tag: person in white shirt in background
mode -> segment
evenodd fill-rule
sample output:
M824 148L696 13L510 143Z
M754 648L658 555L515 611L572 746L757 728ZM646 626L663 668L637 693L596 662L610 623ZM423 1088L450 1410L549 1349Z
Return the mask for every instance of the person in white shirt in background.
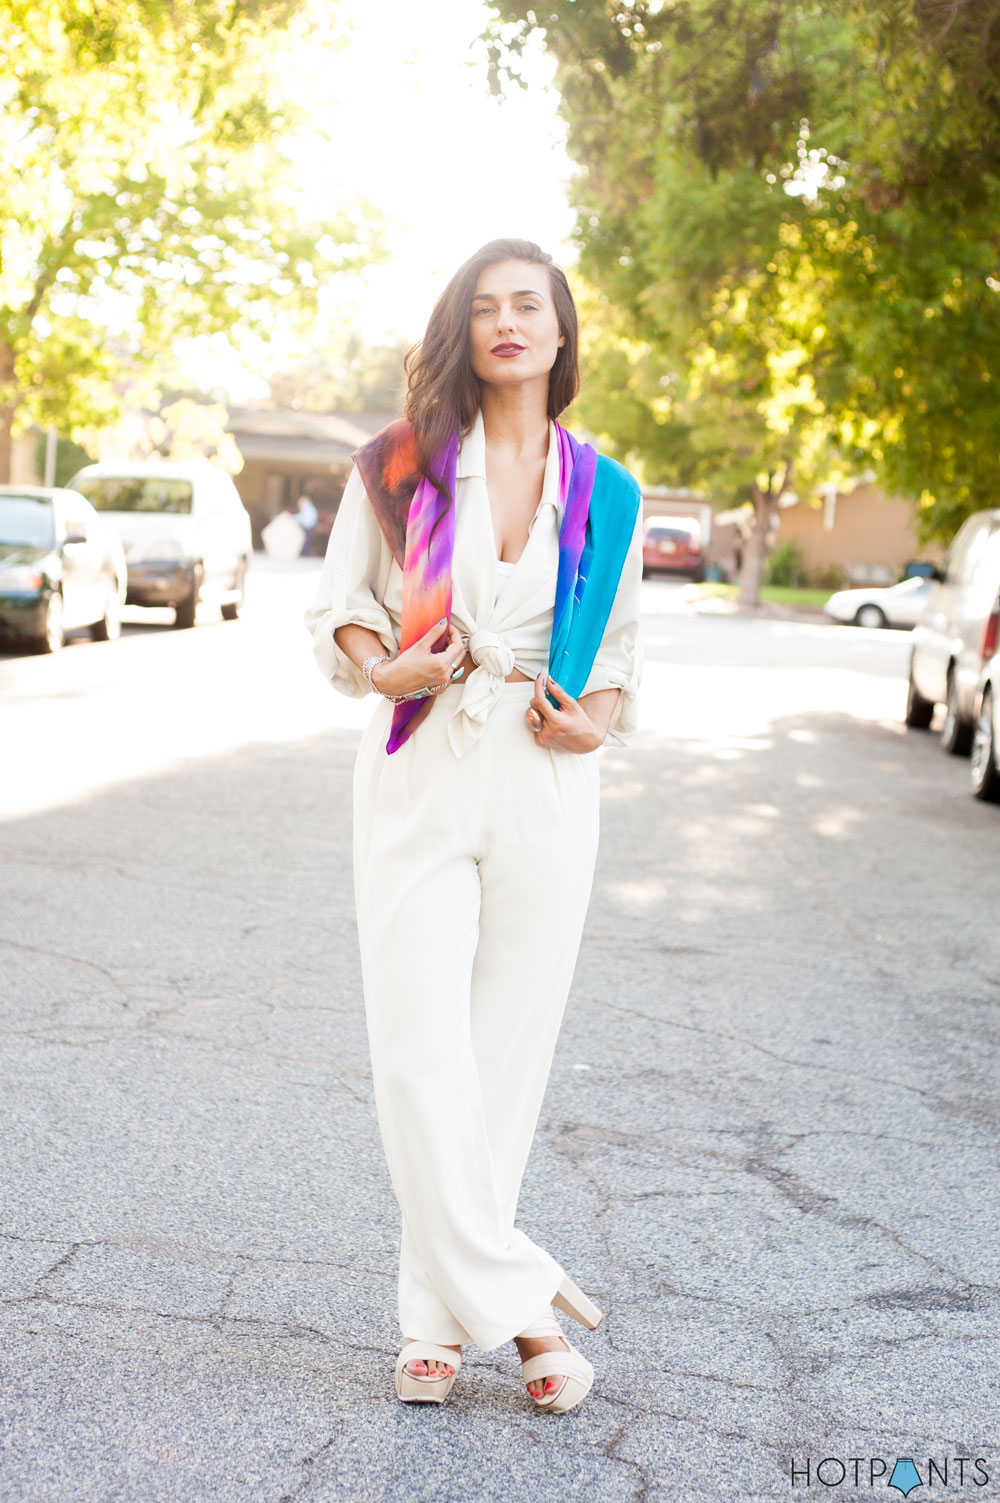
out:
M318 521L318 510L308 494L304 493L299 497L295 519L305 532L305 540L301 551L303 556L309 556L311 552L312 537Z

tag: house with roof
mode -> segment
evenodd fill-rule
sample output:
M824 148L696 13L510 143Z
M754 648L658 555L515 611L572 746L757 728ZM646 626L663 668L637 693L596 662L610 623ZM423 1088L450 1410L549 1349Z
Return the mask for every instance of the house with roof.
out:
M252 521L255 546L260 546L260 531L282 508L294 507L301 494L307 494L320 511L317 545L327 536L351 468L353 452L398 414L360 413L356 414L314 413L262 401L241 406L231 406L226 431L231 435L243 459L243 468L233 479Z

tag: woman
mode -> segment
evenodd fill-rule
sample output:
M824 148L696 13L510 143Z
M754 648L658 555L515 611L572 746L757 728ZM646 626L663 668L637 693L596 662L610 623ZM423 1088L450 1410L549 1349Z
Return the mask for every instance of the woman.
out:
M577 390L577 319L565 276L535 244L500 239L483 247L454 276L432 312L424 340L409 355L407 414L360 449L331 534L319 591L307 617L320 667L333 686L352 696L373 691L380 698L359 749L354 778L355 891L375 1098L384 1148L402 1219L398 1303L404 1342L396 1366L396 1392L404 1400L441 1401L452 1387L465 1341L487 1352L513 1338L534 1404L561 1413L580 1403L594 1380L590 1363L562 1337L552 1302L592 1329L603 1317L552 1257L514 1226L517 1198L572 977L591 887L598 839L598 746L632 731L639 670L637 623L641 546L638 488L621 467L576 441L554 422Z

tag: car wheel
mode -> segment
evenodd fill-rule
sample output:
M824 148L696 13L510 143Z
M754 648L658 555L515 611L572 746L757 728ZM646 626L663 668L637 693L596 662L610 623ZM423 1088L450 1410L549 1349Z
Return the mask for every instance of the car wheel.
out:
M196 569L192 572L192 589L185 599L175 606L175 613L174 626L179 629L189 629L194 627L196 623L196 616L201 584L201 578L200 571Z
M942 730L942 748L951 755L967 755L971 748L973 725L959 713L954 671L948 674L946 697L946 711L945 720Z
M50 596L47 607L43 635L37 639L36 646L38 651L45 654L57 652L65 645L65 632L63 622L63 599L57 591Z
M117 583L109 592L106 599L104 614L100 620L92 624L90 628L91 636L94 641L110 641L120 639L122 626L121 619L121 603Z
M867 628L883 628L887 626L887 618L881 608L873 604L861 605L854 618L856 626Z
M911 728L928 729L932 721L934 709L934 703L924 698L916 688L913 678L912 661L909 676L905 721L906 725Z
M978 798L989 801L1000 801L1000 769L997 764L997 748L994 737L994 717L992 688L988 686L984 689L979 717L974 726L971 757L971 792Z
M224 620L237 620L245 602L245 586L247 570L247 563L244 558L239 566L233 586L239 593L237 599L222 604L220 608L221 615Z

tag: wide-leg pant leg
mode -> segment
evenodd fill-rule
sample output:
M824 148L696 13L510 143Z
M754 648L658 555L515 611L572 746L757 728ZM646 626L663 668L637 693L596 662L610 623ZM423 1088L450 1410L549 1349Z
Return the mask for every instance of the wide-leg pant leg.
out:
M513 1226L521 1180L532 1143L573 976L591 892L598 844L600 783L597 756L540 749L522 721L534 685L510 685L496 713L499 721L484 750L491 801L480 862L481 900L479 936L472 976L472 1034L497 1184L503 1202L505 1225Z
M514 1228L519 1190L537 1124L573 974L591 889L599 835L599 776L596 757L543 751L536 746L522 719L534 685L510 685L485 743L482 773L487 800L478 865L481 889L479 932L471 984L472 1043L481 1087L495 1180L508 1235ZM431 1274L422 1261L404 1217L400 1249L400 1308L404 1333L421 1330L437 1301ZM461 1344L472 1338L456 1322L451 1341Z
M478 933L479 901L478 855L488 794L483 777L481 741L460 759L451 752L446 733L446 698L456 701L451 689L400 751L386 758L383 747L388 718L379 706L359 749L355 780L355 870L365 998L376 1107L388 1166L404 1222L431 1282L426 1301L399 1311L405 1334L444 1342L471 1339L487 1352L524 1327L552 1296L562 1277L561 1265L518 1230L506 1228L502 1196L497 1190L480 1080L471 1040L471 978Z

